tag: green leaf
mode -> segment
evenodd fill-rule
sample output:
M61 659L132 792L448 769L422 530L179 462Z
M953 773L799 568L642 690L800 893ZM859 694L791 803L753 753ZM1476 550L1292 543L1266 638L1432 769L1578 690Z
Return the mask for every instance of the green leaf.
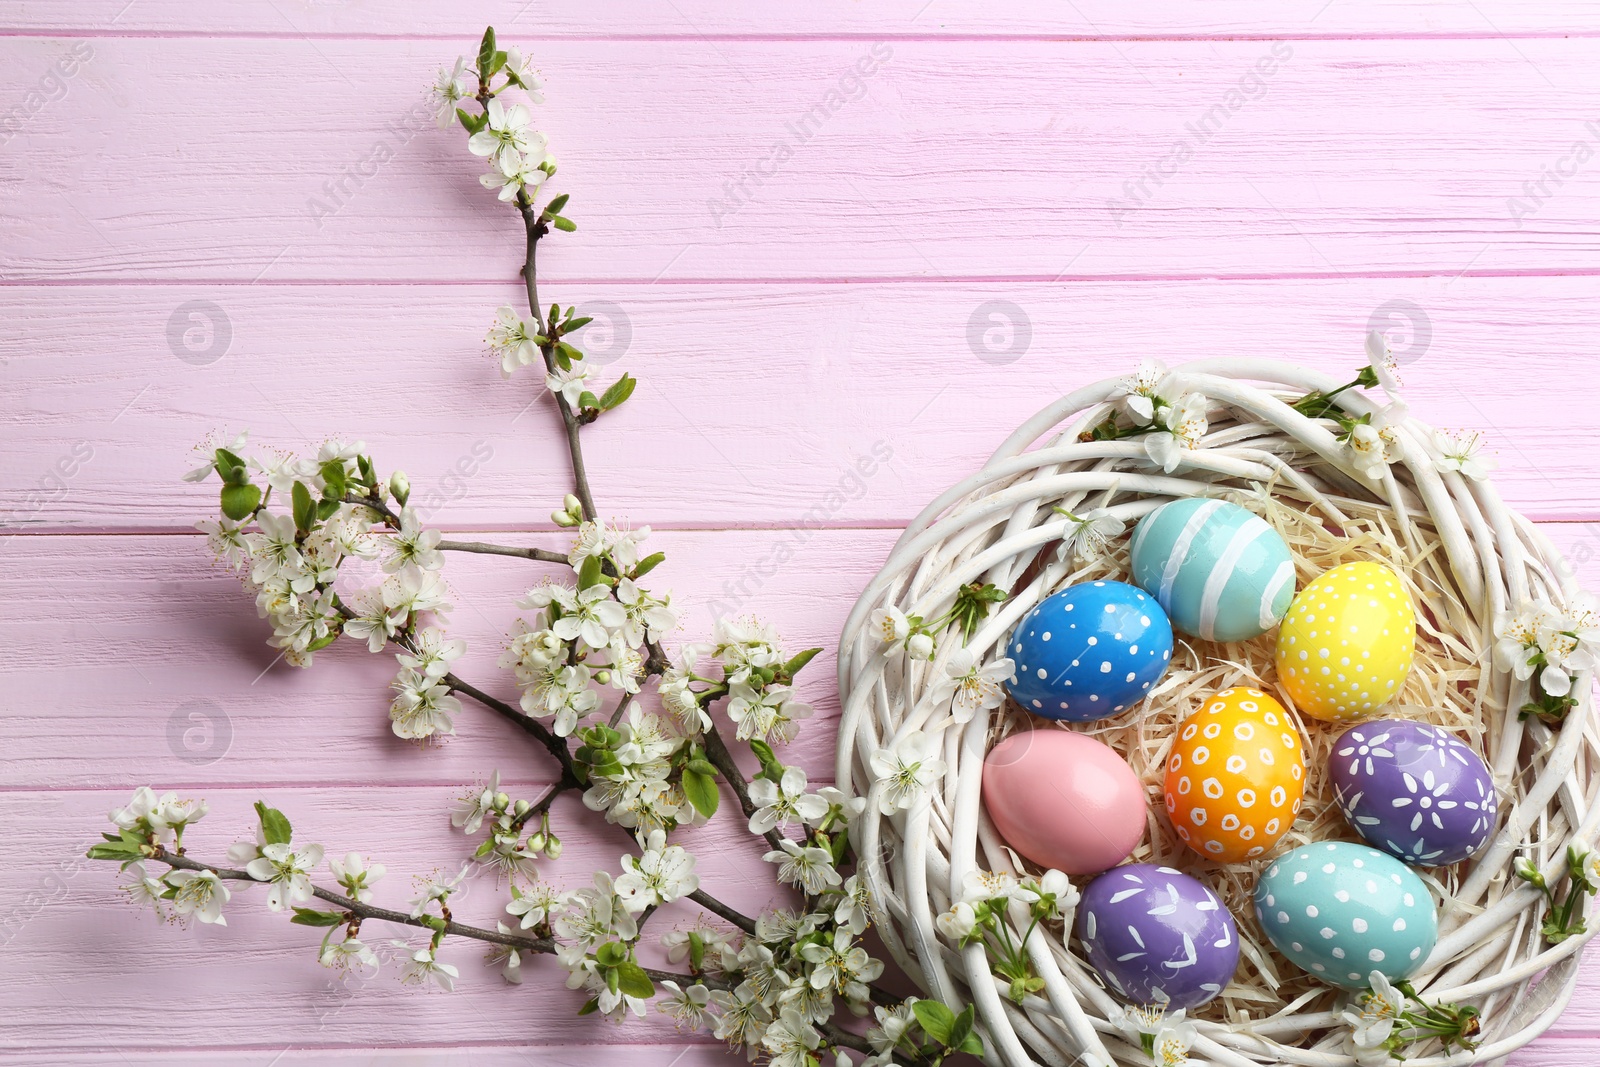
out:
M366 455L358 455L357 459L359 476L361 483L369 487L374 486L376 482L375 468L371 460Z
M477 58L477 68L481 76L486 80L489 76L493 60L497 47L494 27L487 27L481 40L480 47Z
M688 934L689 957L692 971L698 973L702 970L704 965L705 943L703 938L696 932L691 929Z
M581 1017L595 1013L598 1009L598 999L592 997L584 1003L576 1014Z
M342 630L334 630L311 642L307 646L307 652L312 652L319 651L333 644Z
M720 802L720 794L714 777L686 768L682 776L682 788L685 796L699 813L708 818L716 812Z
M585 316L574 319L569 317L563 324L563 332L570 333L575 332L593 321L593 317Z
M766 742L753 737L748 743L752 751L756 755L764 770L777 763L774 750Z
M968 1040L974 1037L973 1026L975 1014L973 1005L968 1005L955 1019L945 1043L948 1047L960 1049L965 1045Z
M297 480L292 487L292 510L296 528L302 533L309 533L316 521L315 508L308 488L301 482Z
M968 1033L956 1050L975 1056L983 1056L984 1048L982 1041L976 1033Z
M579 590L586 589L599 583L602 576L602 568L600 558L596 556L587 556L580 567L578 574Z
M600 406L600 402L592 392L585 390L580 395L577 407L581 410L591 410Z
M599 400L599 407L603 410L610 410L619 406L632 396L638 381L625 373L620 379L609 387Z
M576 230L576 224L569 219L559 216L554 216L551 221L555 228L567 232L572 232Z
M595 954L596 961L602 966L607 968L619 966L627 961L627 950L621 943L614 941L607 941L597 948Z
M583 358L583 353L565 341L558 341L556 345L556 351L567 359L574 361L579 360Z
M841 826L835 833L830 843L833 865L837 867L844 864L849 847L849 836L847 828Z
M348 473L343 461L338 459L332 459L322 464L319 471L325 483L325 488L333 488L337 495L342 496L347 486L348 480Z
M254 513L261 501L261 490L253 484L244 485L226 485L222 488L220 496L221 510L226 517L236 522L244 520Z
M545 215L551 217L558 215L569 200L570 194L563 193L553 198L546 206L544 210Z
M508 57L506 52L500 50L496 50L491 58L489 73L491 75L499 72L504 66Z
M118 861L142 857L142 851L137 847L121 841L113 842L97 843L91 846L86 853L87 858L97 860L114 860Z
M689 761L686 768L696 774L714 778L717 772L715 767L709 762L703 759L696 758Z
M294 924L316 927L333 927L341 925L349 920L345 913L324 911L314 909L295 907L293 916L290 921Z
M464 129L470 134L480 133L487 123L487 114L482 114L475 116L460 108L456 108L456 114Z
M821 652L822 648L812 648L804 651L791 658L784 666L783 670L791 679L816 656Z
M342 504L341 500L337 498L329 499L325 498L317 502L315 512L317 518L321 520L329 519L338 511Z
M939 1001L923 999L915 1002L912 1006L914 1014L925 1033L933 1040L942 1045L948 1047L950 1037L956 1022L955 1016L952 1010Z
M266 806L263 802L257 801L254 806L260 821L264 843L269 844L288 844L291 840L292 832L290 822L282 812Z
M629 996L644 999L655 996L655 987L643 968L635 962L630 961L621 965L617 969L620 991Z
M634 569L633 574L635 578L641 577L647 574L666 559L664 552L656 552L640 561Z

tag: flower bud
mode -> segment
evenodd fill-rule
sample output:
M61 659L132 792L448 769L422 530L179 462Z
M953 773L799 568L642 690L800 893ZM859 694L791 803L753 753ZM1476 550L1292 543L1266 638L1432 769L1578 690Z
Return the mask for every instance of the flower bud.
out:
M564 507L568 514L581 520L585 514L582 504L578 497L572 494L567 494L563 500Z
M545 850L548 843L548 838L543 832L537 832L528 839L525 851L530 855L536 855Z
M564 527L572 527L579 524L578 520L572 517L572 515L565 511L556 511L551 513L551 519L557 526Z
M549 835L544 847L545 854L552 860L558 859L562 850L562 845L559 839L553 833Z
M935 646L933 638L925 633L915 633L907 640L907 649L910 656L916 659L931 660L934 654Z
M389 484L389 490L399 505L403 507L407 504L411 489L409 481L403 471L396 470L392 475Z
M596 672L595 677L596 681L602 685L609 685L611 681L611 676L610 671L603 669Z
M520 799L515 802L513 810L515 815L519 818L523 816L530 810L532 806L530 802L524 799Z
M507 793L503 792L497 792L493 798L493 807L498 810L503 810L510 805L511 799Z

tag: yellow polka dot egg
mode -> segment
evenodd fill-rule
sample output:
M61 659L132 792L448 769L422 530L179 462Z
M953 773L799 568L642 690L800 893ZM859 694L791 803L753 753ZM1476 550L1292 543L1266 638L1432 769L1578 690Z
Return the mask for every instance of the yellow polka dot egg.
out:
M1210 697L1179 726L1167 764L1164 789L1166 807L1178 837L1201 856L1223 863L1241 862L1263 855L1288 832L1301 808L1305 775L1304 755L1296 724L1290 713L1268 694L1253 688L1229 688Z
M1299 710L1324 721L1343 722L1368 718L1397 697L1411 668L1415 641L1415 615L1411 599L1397 573L1378 563L1359 562L1333 567L1306 586L1294 600L1279 629L1275 655L1279 681Z

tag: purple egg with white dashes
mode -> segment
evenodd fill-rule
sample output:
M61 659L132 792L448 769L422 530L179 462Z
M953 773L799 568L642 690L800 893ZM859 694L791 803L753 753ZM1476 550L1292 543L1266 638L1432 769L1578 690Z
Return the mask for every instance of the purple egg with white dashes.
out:
M1092 965L1113 991L1134 1004L1163 1004L1173 1009L1193 1009L1215 998L1230 981L1238 964L1239 942L1235 921L1217 894L1195 878L1169 867L1132 863L1115 868L1097 877L1083 892L1076 916L1076 931Z
M1497 818L1498 800L1489 766L1470 746L1439 726L1397 719L1379 719L1357 725L1339 737L1332 752L1331 771L1337 803L1352 826L1371 845L1415 866L1452 865L1475 854L1490 838Z

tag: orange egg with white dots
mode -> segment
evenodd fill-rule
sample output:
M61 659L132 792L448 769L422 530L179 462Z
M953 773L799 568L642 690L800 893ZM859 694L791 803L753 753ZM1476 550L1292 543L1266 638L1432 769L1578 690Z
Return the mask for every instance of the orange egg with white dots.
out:
M1274 699L1259 689L1239 687L1221 691L1203 701L1199 709L1180 723L1167 762L1164 789L1166 808L1178 837L1199 855L1223 863L1243 862L1266 854L1289 830L1301 809L1305 774L1303 749L1294 717Z

